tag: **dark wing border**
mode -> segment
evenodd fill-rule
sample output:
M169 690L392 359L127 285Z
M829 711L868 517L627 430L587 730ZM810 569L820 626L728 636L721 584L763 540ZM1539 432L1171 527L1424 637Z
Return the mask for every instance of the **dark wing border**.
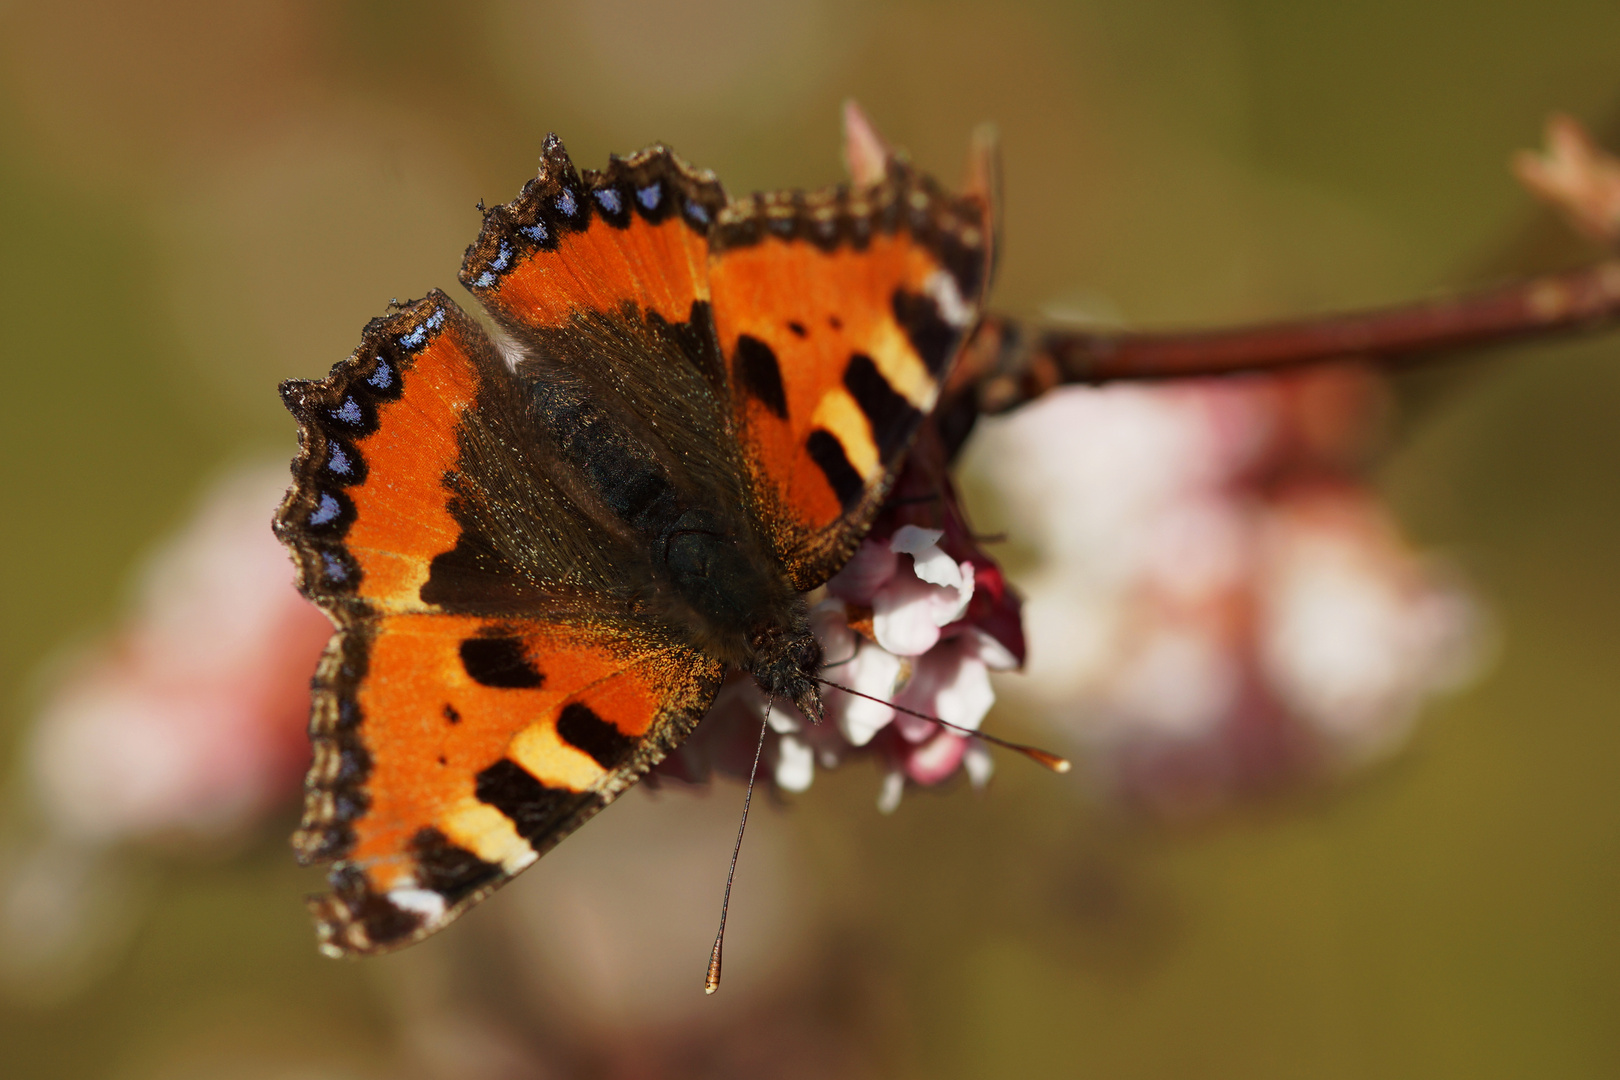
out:
M518 197L508 203L487 208L478 239L466 250L459 279L474 296L495 285L503 274L535 251L555 251L563 235L587 230L596 216L621 229L630 222L632 213L656 225L676 214L694 231L707 237L729 200L714 173L694 168L662 143L623 158L612 154L607 170L578 172L558 136L549 133L543 144L538 175L525 184Z

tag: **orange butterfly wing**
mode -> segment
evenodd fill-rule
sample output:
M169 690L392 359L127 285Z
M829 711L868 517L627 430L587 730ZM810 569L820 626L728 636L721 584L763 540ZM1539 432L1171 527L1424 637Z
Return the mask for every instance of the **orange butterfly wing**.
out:
M437 292L394 316L372 321L357 352L322 382L286 384L283 394L303 425L295 485L277 516L276 529L296 554L301 589L330 612L339 627L317 672L311 726L315 757L307 780L305 819L293 843L304 861L334 861L332 894L312 900L324 950L334 953L379 951L428 935L529 863L611 800L684 738L711 701L722 673L720 663L597 612L590 593L558 591L544 604L523 596L523 583L501 580L467 590L479 603L433 602L429 582L466 541L468 525L456 510L470 427L504 388L505 368L478 327ZM504 579L512 568L486 550L489 575ZM502 588L517 599L499 603Z
M696 652L642 639L626 628L425 614L388 616L369 633L349 635L341 646L343 660L361 660L369 676L351 684L341 677L317 680L317 692L358 715L356 727L317 733L318 758L310 776L309 811L296 843L327 853L334 830L345 836L331 894L312 901L322 948L332 954L377 952L429 935L529 864L612 800L684 739L714 698L722 666ZM364 797L364 806L351 821L341 822L343 799ZM345 773L364 763L364 785L357 790Z
M776 547L799 589L813 588L839 569L870 525L921 422L932 411L966 332L973 324L987 279L989 251L987 209L980 199L952 197L893 161L886 179L874 187L760 196L734 202L721 213L712 241L709 278L716 332L734 387L733 403L747 458Z

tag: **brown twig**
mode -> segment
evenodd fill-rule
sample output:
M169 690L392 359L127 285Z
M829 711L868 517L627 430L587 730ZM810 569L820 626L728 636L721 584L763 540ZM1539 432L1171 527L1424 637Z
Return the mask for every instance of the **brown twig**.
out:
M1455 297L1381 309L1227 329L1178 332L1092 332L1049 329L1031 336L1008 318L990 314L983 319L966 348L941 411L942 427L970 427L972 414L1002 412L1032 400L1056 386L1127 380L1151 380L1265 371L1319 361L1346 358L1398 361L1559 333L1595 329L1620 317L1620 261L1608 260L1571 271L1534 277Z

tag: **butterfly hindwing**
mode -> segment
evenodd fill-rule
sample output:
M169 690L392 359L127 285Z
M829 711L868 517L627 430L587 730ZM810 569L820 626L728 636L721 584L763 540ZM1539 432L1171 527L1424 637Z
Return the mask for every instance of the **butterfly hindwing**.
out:
M887 177L874 187L757 196L727 205L711 238L710 287L719 345L734 383L734 405L747 459L777 549L799 588L813 588L839 569L872 521L906 449L924 417L933 409L961 342L975 318L988 273L988 226L986 206L977 198L953 198L892 160Z
M316 803L354 798L365 804L344 828L346 842L332 875L333 893L312 900L323 950L335 954L383 951L429 935L528 865L618 795L686 737L711 702L721 675L721 665L691 650L645 640L631 628L440 615L393 615L344 642L356 679L337 671L316 683L339 719L352 712L355 726L317 737L317 759L310 778L311 814L297 841L319 846L332 826ZM342 774L355 759L365 764L358 787Z

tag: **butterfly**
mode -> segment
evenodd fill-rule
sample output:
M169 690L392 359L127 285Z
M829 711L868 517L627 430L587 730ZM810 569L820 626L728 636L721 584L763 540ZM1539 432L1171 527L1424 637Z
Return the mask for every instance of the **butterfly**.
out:
M299 587L336 625L313 679L312 759L295 850L302 863L330 863L330 893L310 899L322 951L334 956L383 952L435 932L543 854L642 777L695 728L730 668L750 673L765 692L819 718L821 654L804 596L843 566L877 515L910 443L936 403L988 283L992 243L988 185L954 196L891 154L860 185L729 198L717 180L659 145L580 174L555 136L547 137L538 174L511 203L488 209L459 277L494 325L489 331L438 290L367 324L358 348L323 380L284 382L280 394L300 425L292 484L273 525L294 556Z

